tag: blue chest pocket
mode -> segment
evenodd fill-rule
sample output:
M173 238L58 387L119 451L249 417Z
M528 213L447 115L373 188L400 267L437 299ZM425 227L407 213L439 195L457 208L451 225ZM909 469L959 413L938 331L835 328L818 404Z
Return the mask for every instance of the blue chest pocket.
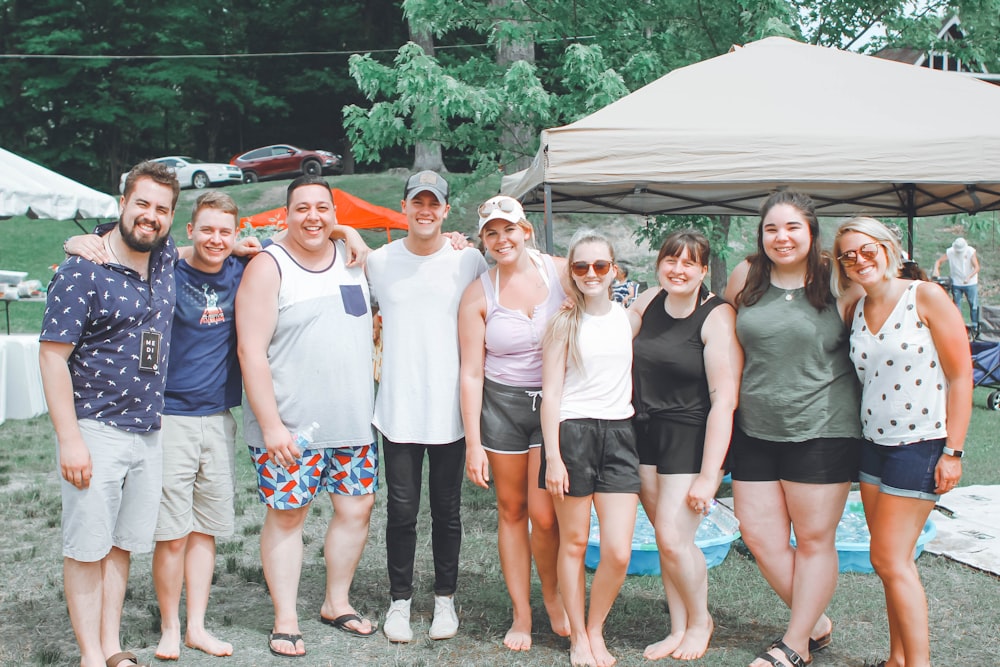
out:
M360 285L340 285L342 299L346 313L353 316L359 317L365 315L368 311L368 304L365 298L364 293Z

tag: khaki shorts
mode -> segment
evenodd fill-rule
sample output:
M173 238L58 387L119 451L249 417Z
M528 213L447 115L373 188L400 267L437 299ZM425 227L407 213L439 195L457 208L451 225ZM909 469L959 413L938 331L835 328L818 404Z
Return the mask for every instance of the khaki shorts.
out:
M199 416L164 415L162 424L163 442L163 488L155 534L156 541L175 540L194 532L217 537L227 537L234 533L235 449L236 423L229 410L210 415Z
M89 450L94 474L87 489L78 489L61 477L63 556L81 562L94 562L102 560L114 546L128 552L141 553L152 551L154 527L153 519L159 506L162 477L160 431L141 433L128 432L91 420L79 420L79 429Z

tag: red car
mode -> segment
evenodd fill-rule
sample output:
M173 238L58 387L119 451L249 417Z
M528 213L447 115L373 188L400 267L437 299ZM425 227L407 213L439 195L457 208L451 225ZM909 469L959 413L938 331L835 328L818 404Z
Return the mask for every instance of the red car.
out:
M291 145L272 145L252 150L232 158L230 163L243 169L243 183L253 183L262 178L277 176L294 176L302 174L319 175L330 173L340 173L343 169L341 156L328 151L301 149Z

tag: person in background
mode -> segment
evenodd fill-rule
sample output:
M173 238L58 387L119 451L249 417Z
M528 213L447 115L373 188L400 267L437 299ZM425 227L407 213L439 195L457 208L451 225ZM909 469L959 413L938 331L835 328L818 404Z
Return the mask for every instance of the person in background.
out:
M382 436L387 492L386 544L391 603L383 623L383 631L390 642L408 642L414 639L410 622L414 565L424 457L429 458L429 491L434 561L434 611L428 637L438 640L456 636L459 624L455 603L462 532L461 495L466 450L460 405L460 356L457 332L459 304L464 291L487 267L483 256L472 247L456 250L440 229L449 212L447 181L431 170L414 173L406 182L401 208L408 220L408 236L374 250L368 258L366 275L383 320L382 331L383 350L381 379L372 422Z
M953 489L961 478L965 438L971 416L972 394L972 363L961 315L941 290L924 282L898 277L900 250L897 240L881 222L864 216L844 222L837 231L833 251L839 262L834 287L841 294L852 284L861 286L864 291L851 316L851 359L862 385L861 419L865 441L862 450L860 478L861 495L871 536L870 559L884 586L890 641L890 658L877 664L883 667L930 667L930 656L927 602L913 555L918 537L939 496Z
M326 593L320 611L320 621L350 635L367 638L376 632L375 624L358 613L349 600L351 582L365 546L378 478L378 453L370 422L375 397L371 370L372 323L367 282L360 266L349 267L345 244L329 239L337 219L330 186L320 177L306 175L293 180L287 189L288 233L249 263L236 298L237 349L245 384L244 435L257 471L260 499L267 507L260 548L263 569L276 614L267 645L272 655L299 658L307 653L298 626L297 597L303 557L302 530L311 502L321 491L328 491L334 512L328 526L323 550L327 571ZM330 347L331 335L336 335L336 346Z
M940 276L941 263L948 262L952 282L951 289L954 302L961 309L963 294L968 303L972 329L977 333L979 325L978 275L980 271L980 264L975 248L969 245L964 238L958 237L946 251L935 262L932 274L933 278Z
M742 351L736 339L734 309L704 286L710 257L709 241L699 231L687 230L670 233L663 243L655 265L660 288L644 292L631 307L643 320L633 343L633 403L635 408L641 484L640 499L655 531L670 619L670 632L665 639L648 646L643 656L654 661L668 656L687 661L703 656L715 627L707 605L708 582L705 558L694 539L702 517L710 511L723 474L722 467L729 448L743 362Z
M607 649L602 626L623 584L629 562L640 486L638 457L632 421L632 338L639 325L638 316L616 305L609 296L614 273L614 253L609 240L594 231L580 230L572 238L567 256L572 282L572 306L553 315L544 338L542 420L544 458L540 473L540 484L552 495L559 528L558 579L570 626L570 664L609 667L617 661ZM587 610L584 559L589 537L592 504L600 522L600 561L591 584L589 612Z
M144 162L135 166L125 178L119 222L97 228L111 261L105 266L78 256L70 257L58 268L49 288L41 333L39 361L46 401L56 434L58 461L61 477L64 591L70 619L80 650L82 667L139 665L136 655L121 648L120 625L132 553L149 552L153 546L156 513L160 502L162 471L161 422L175 296L173 275L176 250L169 235L180 187L174 172L156 162Z
M616 268L615 280L612 284L612 299L616 302L621 304L626 308L632 305L638 294L639 286L637 282L628 279L629 272L626 266L619 264Z
M735 509L744 542L753 554L762 574L791 612L786 632L754 660L751 667L784 666L801 667L811 661L811 654L831 644L833 623L825 614L838 580L836 529L843 512L851 482L857 479L860 452L859 387L848 356L848 332L843 322L849 295L838 301L830 291L831 261L822 255L819 228L812 199L800 193L779 190L762 203L756 254L735 268L726 287L726 299L737 308L736 331L745 356L731 457ZM797 546L789 545L793 527Z
M528 650L531 646L532 611L530 599L532 555L538 571L545 605L554 633L564 636L570 631L557 584L556 561L559 538L551 496L537 485L541 456L540 400L542 379L542 340L549 318L560 309L567 295L559 277L565 274L566 261L535 251L533 230L518 200L502 195L487 200L479 208L479 236L497 265L466 288L459 310L459 336L461 348L461 400L466 446L466 470L470 481L488 490L491 470L497 497L499 558L513 606L513 622L503 641L510 650Z

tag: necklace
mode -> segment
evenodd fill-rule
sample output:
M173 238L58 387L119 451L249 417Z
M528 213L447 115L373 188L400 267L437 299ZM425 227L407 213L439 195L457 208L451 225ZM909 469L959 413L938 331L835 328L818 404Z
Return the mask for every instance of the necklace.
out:
M783 285L778 284L773 275L771 277L771 284L781 290L785 290L785 301L790 301L795 298L795 290L805 289L805 285L798 285L794 287L786 287Z

